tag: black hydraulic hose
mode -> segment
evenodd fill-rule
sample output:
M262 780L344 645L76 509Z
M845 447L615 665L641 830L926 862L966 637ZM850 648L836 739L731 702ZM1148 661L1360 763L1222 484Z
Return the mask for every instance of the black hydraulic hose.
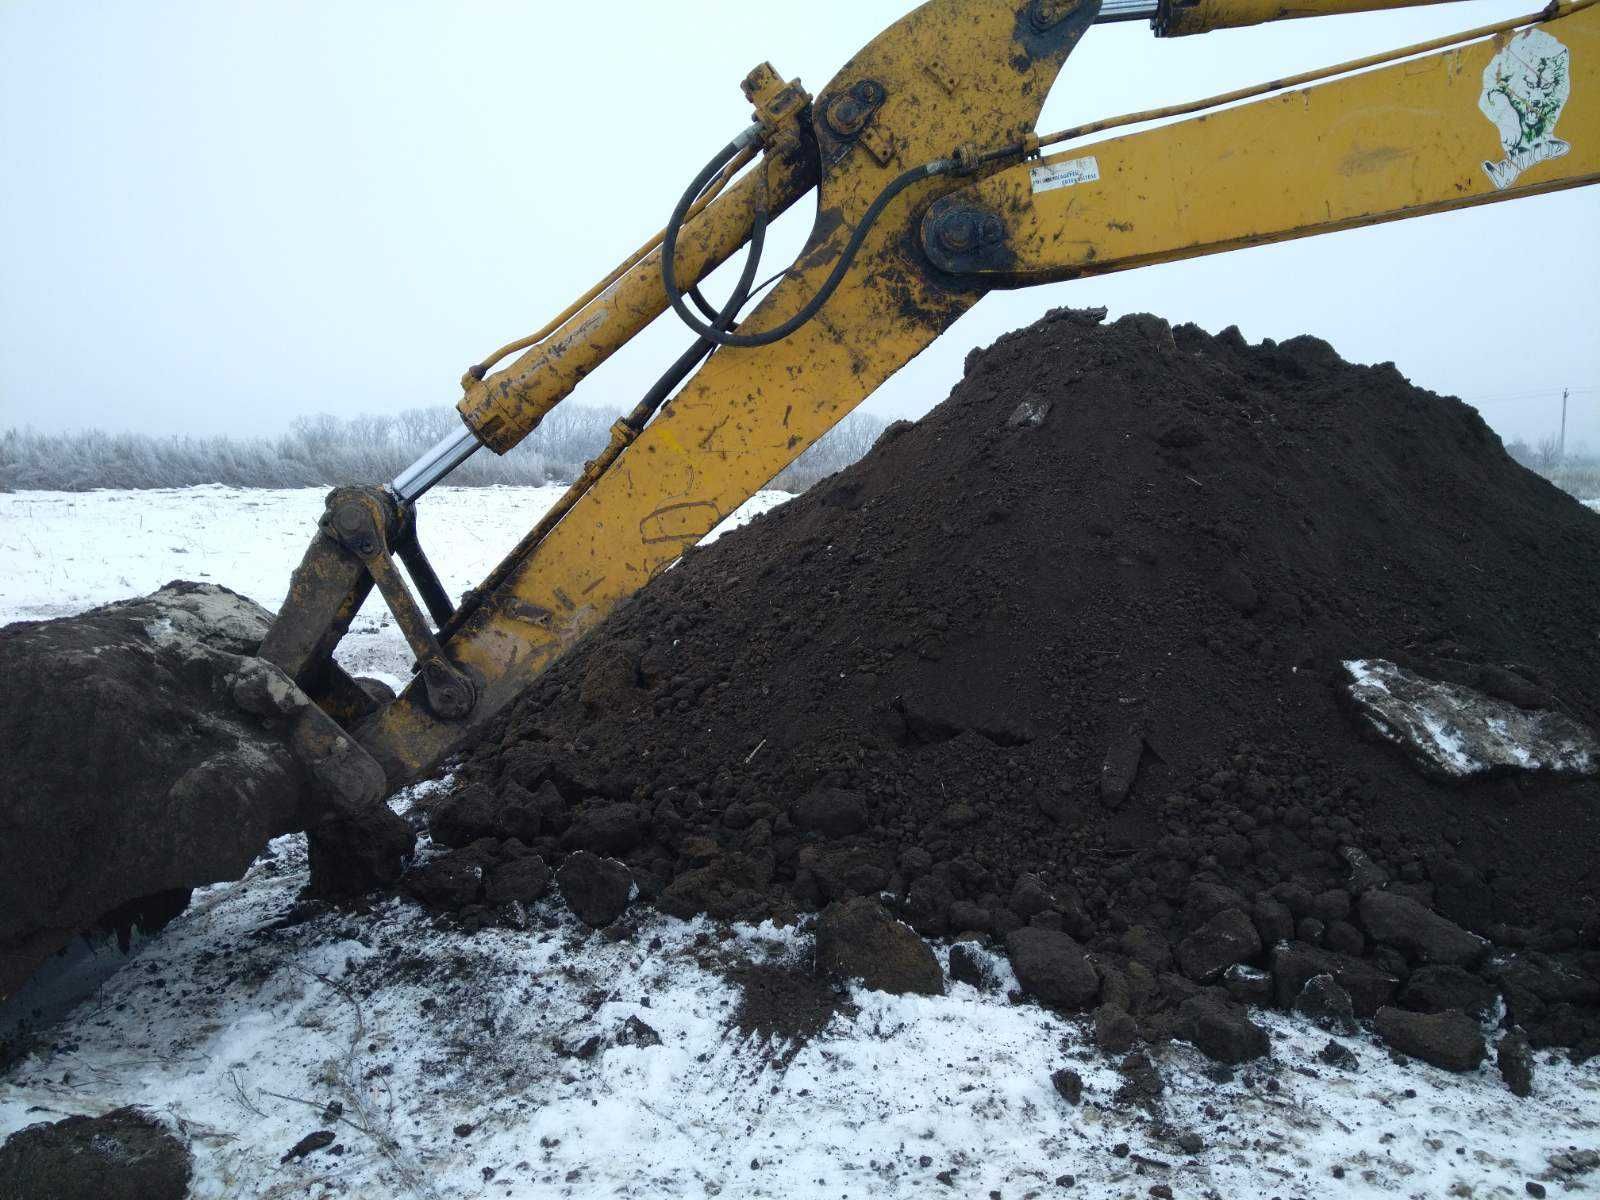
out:
M718 346L707 337L698 337L693 345L676 360L643 397L626 420L635 431L640 431L664 401ZM718 332L731 330L739 312L752 294L754 279L758 269L767 227L764 205L758 212L752 232L750 249L740 278L727 304L720 312L712 308L697 288L693 290L697 302L712 318L712 329Z
M709 320L716 321L719 313L706 297L705 297L698 285L689 290L688 297L703 316Z
M661 404L718 347L707 339L697 338L693 345L678 358L645 394L623 421L635 434L641 433ZM524 561L552 526L541 521L479 587L468 592L458 609L447 620L441 621L440 641L447 641L482 605L485 599L501 586L514 564ZM752 282L757 271L767 224L763 217L752 232L751 252L731 298L720 312L714 312L714 327L723 330L730 328L752 293ZM569 492L560 503L570 505L578 499ZM760 287L766 287L773 280L767 280Z
M654 384L636 406L627 419L630 426L641 432L651 417L665 400L716 348L714 344L704 340L697 339Z
M741 151L743 138L731 142L712 159L683 194L666 227L662 253L663 284L669 300L681 320L702 339L722 346L751 348L773 344L791 335L814 317L833 295L854 261L873 226L891 202L911 184L954 170L956 163L945 158L906 171L884 187L858 223L829 276L801 310L775 328L753 334L738 334L704 324L692 313L677 282L675 259L678 237L690 206L714 177ZM767 215L764 203L758 208L752 238L752 251L757 247L757 231L764 238Z
M725 331L732 328L732 320L751 294L748 289L735 288L735 296L739 298L733 303L731 310L718 311L706 297L699 286L695 285L688 290L687 295L712 326ZM760 232L760 240L752 233L752 247L748 261L760 262L761 245L769 219L765 201L758 204L756 222ZM727 164L725 160L711 176L696 181L699 185L691 204L703 197ZM757 128L753 127L735 144L735 154L741 152L745 140L753 138ZM746 277L753 278L753 267Z

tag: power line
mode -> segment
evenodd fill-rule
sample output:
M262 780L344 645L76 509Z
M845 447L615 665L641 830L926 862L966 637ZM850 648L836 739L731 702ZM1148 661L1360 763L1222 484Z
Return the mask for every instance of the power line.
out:
M1534 392L1493 397L1475 398L1461 397L1462 401L1476 407L1491 406L1510 403L1525 403L1546 399L1554 400L1565 395L1580 397L1600 393L1600 388L1555 388Z

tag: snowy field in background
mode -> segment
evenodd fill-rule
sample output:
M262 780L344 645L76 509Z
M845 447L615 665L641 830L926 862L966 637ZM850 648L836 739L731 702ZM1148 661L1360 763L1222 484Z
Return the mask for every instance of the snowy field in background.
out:
M314 532L328 489L241 489L210 485L196 488L129 491L0 493L0 624L57 617L150 592L177 578L223 584L276 612ZM421 542L453 599L480 581L567 490L556 485L540 487L437 488L418 505ZM412 656L377 593L372 594L340 648L338 658L352 673L374 675L397 687L407 678ZM762 491L713 531L713 538L790 498L787 493Z
M1536 1179L1553 1195L1594 1193L1600 1173L1574 1173L1571 1152L1600 1149L1600 1071L1541 1054L1534 1098L1514 1100L1491 1066L1462 1077L1419 1064L1400 1066L1368 1035L1342 1039L1360 1062L1352 1072L1321 1061L1328 1034L1277 1014L1257 1014L1272 1034L1273 1058L1232 1073L1218 1071L1182 1044L1152 1052L1167 1088L1154 1113L1112 1099L1120 1079L1093 1047L1087 1023L1008 1002L1009 969L996 958L997 992L953 984L943 999L856 993L809 1044L790 1044L740 1030L740 962L805 973L810 937L770 927L728 929L644 915L637 936L617 942L580 928L557 903L537 906L527 931L497 929L469 937L438 928L410 901L393 900L360 917L294 909L306 876L303 838L281 838L241 881L213 886L61 1025L52 1045L0 1079L0 1137L34 1122L137 1103L169 1122L195 1151L195 1197L796 1197L1090 1197L1294 1200L1375 1196L1515 1200ZM177 492L0 495L0 622L54 616L150 590L176 576L221 582L275 608L321 508L321 491L269 492L206 488ZM479 579L555 497L559 489L444 490L424 502L423 538L453 594ZM358 620L350 666L398 674L408 657L379 609ZM1084 1076L1084 1104L1071 1107L1051 1088L1050 1073L1065 1066ZM337 1142L297 1162L283 1157L304 1135L326 1128ZM784 499L763 493L741 515Z

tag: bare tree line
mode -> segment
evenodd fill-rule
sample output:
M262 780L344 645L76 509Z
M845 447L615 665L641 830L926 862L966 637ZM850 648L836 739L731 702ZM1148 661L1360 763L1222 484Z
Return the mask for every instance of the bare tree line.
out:
M0 433L0 490L64 490L175 488L208 484L268 488L323 487L391 479L429 446L461 426L453 408L420 408L392 415L319 416L295 420L289 432L276 438L160 436L92 431L54 434L14 428ZM449 482L462 486L566 484L576 478L584 463L606 444L614 415L596 407L566 405L556 408L533 434L505 457L481 452L458 469ZM886 428L883 418L853 412L770 483L771 488L798 493L863 457ZM1512 458L1582 499L1600 498L1600 457L1580 447L1563 456L1553 435L1534 445L1515 439L1505 447Z
M288 433L274 438L163 436L99 432L51 433L12 428L0 434L0 490L62 490L175 488L208 484L268 488L321 487L390 480L432 444L460 428L460 417L449 407L416 409L392 415L322 416L296 419ZM456 471L449 483L462 486L567 484L577 477L584 463L606 445L615 414L593 407L566 405L556 408L532 435L504 457L481 451ZM771 482L779 490L800 491L862 457L886 425L881 418L854 412Z
M1581 445L1563 454L1559 438L1553 434L1541 439L1535 446L1519 438L1506 444L1507 453L1520 464L1538 473L1579 499L1600 499L1600 457Z

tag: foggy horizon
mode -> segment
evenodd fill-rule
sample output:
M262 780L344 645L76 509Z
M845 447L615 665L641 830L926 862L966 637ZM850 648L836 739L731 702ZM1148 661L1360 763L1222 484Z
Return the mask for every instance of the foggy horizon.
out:
M4 228L0 240L0 427L275 436L301 415L383 413L455 403L461 370L494 347L541 325L661 225L686 180L749 115L737 83L762 59L817 93L847 58L911 4L830 0L805 10L712 4L547 10L500 2L455 9L346 3L226 6L176 0L139 7L23 1L0 10ZM991 297L866 403L884 417L919 416L950 391L966 352L1063 304L1148 312L1215 331L1236 324L1251 342L1313 334L1353 362L1392 362L1418 385L1474 403L1504 439L1537 442L1558 430L1561 389L1571 388L1568 443L1600 447L1600 338L1591 312L1600 270L1600 195L1586 188ZM1157 41L1141 22L1091 29L1052 93L1041 129L1182 100L1523 13L1527 0L1468 2ZM570 403L626 410L690 338L669 314L580 388ZM815 210L804 202L776 227L766 270L792 260Z

